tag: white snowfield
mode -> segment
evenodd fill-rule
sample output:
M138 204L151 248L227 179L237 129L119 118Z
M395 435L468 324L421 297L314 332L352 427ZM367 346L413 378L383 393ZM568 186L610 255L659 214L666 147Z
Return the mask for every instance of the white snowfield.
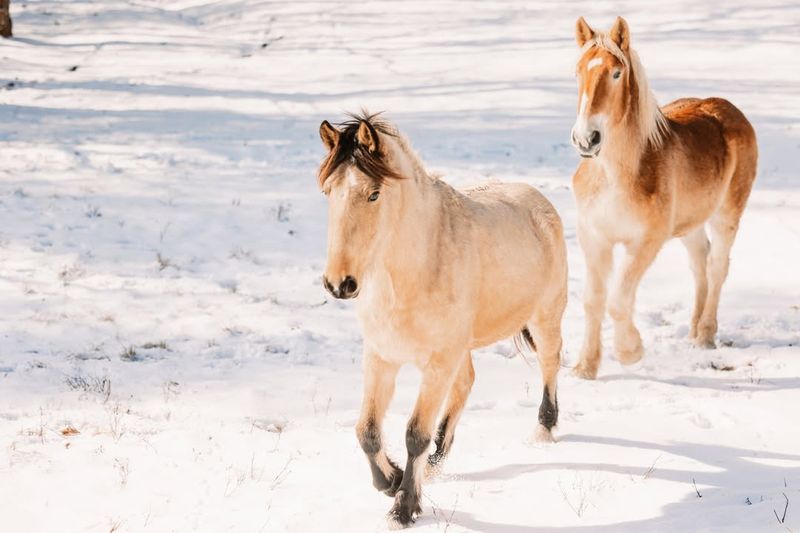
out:
M505 342L474 354L477 378L443 473L424 486L423 513L414 530L462 532L595 531L799 531L800 515L800 7L795 1L555 2L329 2L157 0L62 1L12 0L15 39L0 41L0 530L4 532L354 532L383 530L391 500L375 491L354 431L361 398L360 335L352 304L327 298L320 281L326 254L326 200L317 188L315 173L324 152L317 133L320 120L342 121L345 110L381 110L408 135L430 168L459 186L495 179L532 183L554 202L565 222L571 272L560 385L558 443L546 446L529 445L541 393L541 378ZM639 289L636 317L647 349L642 368L625 371L607 350L596 382L570 376L582 340L584 265L575 236L576 213L569 183L579 159L568 140L576 109L574 22L580 14L601 29L623 14L661 104L682 96L724 96L740 107L754 124L760 141L760 172L741 225L720 307L718 349L704 352L686 342L694 287L684 248L676 241L665 247ZM414 368L403 371L385 428L391 457L404 462L404 430L420 381Z

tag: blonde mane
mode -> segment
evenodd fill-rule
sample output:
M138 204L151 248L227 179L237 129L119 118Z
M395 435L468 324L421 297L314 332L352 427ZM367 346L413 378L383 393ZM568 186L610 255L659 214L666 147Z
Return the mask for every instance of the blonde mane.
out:
M643 142L652 144L656 148L662 148L665 137L669 134L668 122L660 108L654 94L650 88L644 69L635 50L629 48L629 58L607 34L600 32L595 32L595 36L584 44L580 51L580 58L592 48L596 46L611 53L627 68L631 69L634 81L639 89L638 110L641 128L641 138Z

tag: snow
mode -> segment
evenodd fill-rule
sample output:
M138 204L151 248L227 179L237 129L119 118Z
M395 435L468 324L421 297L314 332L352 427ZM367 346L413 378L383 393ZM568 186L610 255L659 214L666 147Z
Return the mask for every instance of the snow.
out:
M525 181L539 187L558 208L565 222L570 264L570 301L564 323L565 365L575 364L582 334L583 259L577 246L570 178L579 158L567 141L576 110L574 20L580 15L602 28L622 13L661 103L682 96L724 96L750 116L760 138L760 172L738 236L720 309L720 349L702 352L686 342L693 283L683 248L673 241L664 249L639 289L636 317L648 352L640 369L625 372L607 353L597 381L587 383L561 371L558 443L546 446L530 445L542 386L538 368L529 369L506 342L477 352L475 385L443 473L425 485L419 531L797 531L800 526L800 192L797 182L800 141L800 69L796 68L800 6L788 0L720 3L683 0L657 6L636 2L284 2L172 0L12 1L15 39L0 42L0 340L0 513L4 531L381 531L391 501L374 490L353 430L361 399L360 337L352 306L326 297L319 281L325 260L326 206L314 175L324 151L316 133L321 120L341 121L343 110L383 110L410 137L430 168L458 186L493 179ZM387 445L394 459L404 458L403 432L420 380L415 370L405 369L386 422Z

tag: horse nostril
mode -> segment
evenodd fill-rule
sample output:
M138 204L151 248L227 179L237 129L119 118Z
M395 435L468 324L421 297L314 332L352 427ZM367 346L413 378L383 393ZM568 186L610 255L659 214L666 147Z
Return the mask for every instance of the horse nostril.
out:
M355 279L350 276L346 276L339 286L339 293L341 297L348 297L355 293L357 289L357 283Z
M591 134L589 139L589 143L591 147L593 147L599 144L601 139L601 135L599 131L598 130L594 130Z

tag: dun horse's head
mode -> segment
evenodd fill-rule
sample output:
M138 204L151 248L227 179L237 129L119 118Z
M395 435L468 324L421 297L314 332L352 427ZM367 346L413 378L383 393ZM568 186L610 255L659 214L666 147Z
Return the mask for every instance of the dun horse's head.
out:
M582 52L576 68L579 93L578 114L571 133L572 143L582 157L594 157L598 155L609 127L621 123L631 105L632 92L629 87L633 81L630 56L630 36L628 24L623 18L618 17L608 34L595 32L581 16L576 22L576 40Z
M347 299L356 297L381 236L381 229L391 223L393 210L398 206L391 199L395 188L387 186L387 181L401 178L400 173L391 167L392 152L391 147L395 134L388 124L371 115L363 114L335 127L325 120L320 124L320 136L329 153L319 169L319 185L328 198L328 241L327 264L323 279L326 289L336 298Z

